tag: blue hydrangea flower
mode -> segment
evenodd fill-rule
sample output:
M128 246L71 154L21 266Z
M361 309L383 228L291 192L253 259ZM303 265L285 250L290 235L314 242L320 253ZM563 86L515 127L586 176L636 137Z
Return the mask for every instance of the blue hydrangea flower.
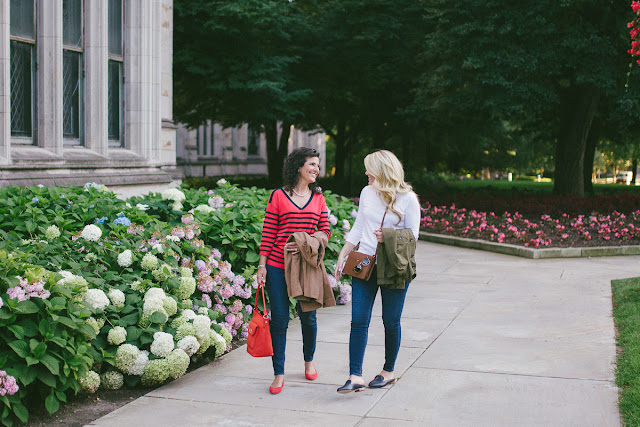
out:
M105 224L105 223L108 219L108 217L104 216L105 217L97 218L94 221L94 223Z
M32 198L32 203L37 204L39 204L40 201L38 197L36 196Z
M118 216L113 222L114 225L119 225L130 226L131 224L131 220L124 216Z

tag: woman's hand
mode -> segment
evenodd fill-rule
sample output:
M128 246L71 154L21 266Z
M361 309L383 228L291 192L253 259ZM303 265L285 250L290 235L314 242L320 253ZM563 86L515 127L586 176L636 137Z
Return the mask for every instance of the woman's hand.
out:
M299 250L298 246L296 242L289 242L284 245L284 249L287 251L295 254L299 252Z
M338 281L340 280L342 275L342 271L344 267L345 262L344 258L342 254L339 254L335 268L334 275L334 276Z
M383 243L384 241L384 237L381 229L378 229L374 230L374 235L376 236L377 240L379 243Z
M257 281L259 285L264 285L266 280L267 272L266 267L262 265L261 264L258 268L257 277Z

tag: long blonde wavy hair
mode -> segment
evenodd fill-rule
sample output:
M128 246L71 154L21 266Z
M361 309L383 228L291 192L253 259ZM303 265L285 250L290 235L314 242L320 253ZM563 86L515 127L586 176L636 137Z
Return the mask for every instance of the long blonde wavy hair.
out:
M402 220L402 216L400 212L394 208L397 198L397 194L401 194L408 193L413 191L412 186L404 181L404 170L402 164L394 154L387 150L378 150L367 155L364 160L366 171L374 177L374 181L372 187L377 191L381 198L387 209L394 213Z

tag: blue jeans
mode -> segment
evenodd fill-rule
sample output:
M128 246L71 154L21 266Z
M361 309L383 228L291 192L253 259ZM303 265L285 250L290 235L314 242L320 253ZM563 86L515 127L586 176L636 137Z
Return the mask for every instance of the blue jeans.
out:
M350 368L350 375L362 376L362 367L373 306L379 287L382 295L382 315L385 332L385 363L383 369L388 372L393 372L401 340L401 317L406 294L410 282L405 283L405 289L391 289L385 286L378 286L375 268L369 280L365 281L354 277L352 283L352 316L349 346Z
M270 323L270 329L274 354L272 360L274 375L284 375L284 370L286 341L286 337L289 320L289 300L286 281L283 269L266 265L267 274L265 287L269 300L271 314ZM305 362L312 362L315 350L317 331L316 311L302 312L299 300L296 308L301 321L303 344L303 354Z

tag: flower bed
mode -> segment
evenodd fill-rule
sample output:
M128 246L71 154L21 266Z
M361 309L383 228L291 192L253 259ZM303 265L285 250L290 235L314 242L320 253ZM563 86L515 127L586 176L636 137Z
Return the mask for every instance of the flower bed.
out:
M6 202L0 209L0 386L0 420L9 426L17 419L27 423L28 411L25 402L43 402L50 413L54 413L70 394L138 385L155 386L184 374L191 362L219 356L230 349L232 338L245 339L256 287L255 274L264 210L269 191L253 188L243 190L222 180L217 190L172 189L163 193L121 200L103 186L88 183L85 188L65 187L11 187L0 189L0 197ZM352 204L336 195L326 194L327 204L332 209L331 222L335 227L326 252L327 268L341 247L343 236L350 226ZM349 284L332 281L339 304L347 302L351 296Z
M518 212L511 213L507 211L501 214L458 208L454 203L450 206L434 206L427 202L423 203L421 225L421 230L440 234L534 247L575 247L633 245L640 244L640 210L633 211L629 215L614 210L606 214L597 213L572 215L565 213L558 215L543 214L538 216L533 214L525 215Z

